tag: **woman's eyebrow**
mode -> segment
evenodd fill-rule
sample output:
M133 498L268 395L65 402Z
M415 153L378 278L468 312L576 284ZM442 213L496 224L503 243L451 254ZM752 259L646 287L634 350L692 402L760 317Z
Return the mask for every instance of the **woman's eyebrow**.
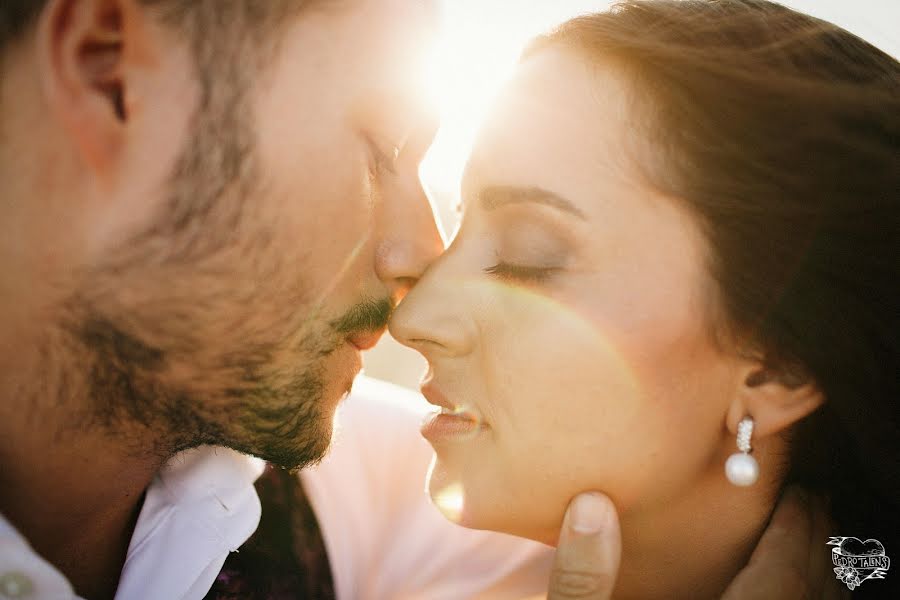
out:
M482 190L479 196L482 207L485 211L491 211L506 205L524 203L535 203L545 205L573 215L585 221L587 216L570 201L552 192L536 187L492 186Z

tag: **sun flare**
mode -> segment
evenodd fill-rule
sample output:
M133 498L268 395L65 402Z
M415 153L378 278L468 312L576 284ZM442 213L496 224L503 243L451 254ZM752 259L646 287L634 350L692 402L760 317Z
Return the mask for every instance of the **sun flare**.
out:
M453 209L457 201L459 181L478 128L503 84L512 73L521 51L531 38L575 15L606 9L610 3L606 0L568 0L564 2L522 2L514 0L487 2L480 0L452 0L444 3L442 35L435 43L425 84L442 117L442 125L435 142L422 165L422 176L435 200L446 228L453 228L456 218Z

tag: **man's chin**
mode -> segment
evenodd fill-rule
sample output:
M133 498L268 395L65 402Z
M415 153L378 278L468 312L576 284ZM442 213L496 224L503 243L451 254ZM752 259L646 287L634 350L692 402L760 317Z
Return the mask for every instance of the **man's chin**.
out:
M275 444L267 444L248 453L286 470L296 471L316 465L326 456L331 444L331 432L317 437L314 444L310 439L310 443L297 445Z
M292 471L315 465L323 459L329 450L334 434L335 416L341 403L349 394L355 378L360 370L358 353L345 351L349 348L345 344L339 352L334 352L315 368L299 374L292 380L298 382L293 386L280 388L278 397L296 399L274 411L267 402L249 409L241 420L245 427L242 432L232 431L241 437L224 444L239 451L262 459L274 465Z
M234 449L264 460L269 463L287 470L295 471L318 464L327 454L330 448L333 436L334 424L334 416L333 411L329 414L319 416L314 423L307 424L291 438L287 438L282 435L257 435L249 444L228 444Z

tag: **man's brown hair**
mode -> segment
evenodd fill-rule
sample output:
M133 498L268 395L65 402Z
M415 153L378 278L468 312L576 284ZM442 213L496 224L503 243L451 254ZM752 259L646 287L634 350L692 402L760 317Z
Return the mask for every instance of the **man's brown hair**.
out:
M217 28L222 25L239 23L249 30L265 32L266 28L275 27L285 17L309 3L303 0L243 0L224 2L213 0L139 0L146 6L160 10L166 21L173 25L179 26L194 36L204 36L210 41L222 36ZM14 41L29 31L50 0L4 0L0 6L0 50L4 50Z

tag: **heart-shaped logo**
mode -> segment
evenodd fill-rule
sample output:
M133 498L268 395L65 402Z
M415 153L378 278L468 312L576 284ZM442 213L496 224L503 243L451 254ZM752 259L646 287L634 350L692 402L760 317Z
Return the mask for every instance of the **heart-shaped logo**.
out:
M854 537L833 537L829 540L828 545L837 546L832 549L832 557L836 577L847 584L848 588L852 590L868 579L883 579L890 565L890 559L886 556L884 547L878 540L868 539L864 542Z

